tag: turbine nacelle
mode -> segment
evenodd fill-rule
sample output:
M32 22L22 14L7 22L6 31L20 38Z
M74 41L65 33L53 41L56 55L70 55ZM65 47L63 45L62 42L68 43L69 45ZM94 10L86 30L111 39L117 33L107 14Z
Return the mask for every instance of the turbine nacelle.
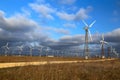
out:
M90 28L87 26L86 26L82 29L87 30Z

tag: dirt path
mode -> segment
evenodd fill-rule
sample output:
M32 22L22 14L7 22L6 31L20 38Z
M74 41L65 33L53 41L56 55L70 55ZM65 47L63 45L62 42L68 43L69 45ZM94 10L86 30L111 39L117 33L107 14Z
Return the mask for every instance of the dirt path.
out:
M56 64L69 63L73 63L86 62L96 62L105 61L116 60L114 59L100 59L98 60L86 60L72 61L48 61L34 62L22 62L8 63L0 63L0 68L6 68L13 67L22 66L35 65L39 65L52 64Z

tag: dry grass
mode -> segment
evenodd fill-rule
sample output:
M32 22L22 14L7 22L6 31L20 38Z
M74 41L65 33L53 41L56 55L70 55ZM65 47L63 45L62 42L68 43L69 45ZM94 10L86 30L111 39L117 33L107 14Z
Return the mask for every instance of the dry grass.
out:
M41 61L69 61L67 60L71 61L78 60L82 60L85 58L73 57L46 57L32 56L34 57L28 56L0 56L0 63L9 62L28 62Z
M32 56L0 56L0 63L11 62L29 62L42 61L73 61L80 60L84 60L84 58L76 57L46 57ZM88 60L96 60L100 58L98 58L91 58Z
M0 80L120 80L120 60L116 60L114 61L97 62L95 63L81 63L65 64L55 64L49 65L51 64L39 66L32 66L20 67L4 69L0 69Z

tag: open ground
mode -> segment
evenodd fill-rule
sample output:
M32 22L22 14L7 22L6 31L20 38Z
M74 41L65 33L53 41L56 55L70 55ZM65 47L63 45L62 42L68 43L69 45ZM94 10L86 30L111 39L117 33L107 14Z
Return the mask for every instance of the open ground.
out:
M9 65L7 69L7 67L3 68L0 69L0 80L120 80L120 75L119 77L120 71L120 60L118 59L93 59L85 60L81 58L60 58L56 57L51 58L45 57L26 57L8 56L1 56L0 60L0 64L11 64L15 63L16 66L12 66L10 69ZM24 63L24 66L21 66L17 63ZM44 65L41 64L41 62L44 62ZM61 63L63 64L60 64ZM19 65L16 65L17 64Z

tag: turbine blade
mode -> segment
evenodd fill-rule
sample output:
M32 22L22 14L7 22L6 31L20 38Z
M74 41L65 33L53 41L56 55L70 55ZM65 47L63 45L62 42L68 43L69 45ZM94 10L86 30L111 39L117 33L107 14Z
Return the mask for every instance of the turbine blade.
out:
M8 46L8 42L7 41L6 46Z
M84 26L88 26L88 25L83 19L82 22L86 25Z
M96 20L92 22L89 26L89 27L93 27L92 26L96 21Z
M90 30L88 30L90 37L91 41L93 41L92 38Z
M108 42L104 41L105 44L108 44Z

